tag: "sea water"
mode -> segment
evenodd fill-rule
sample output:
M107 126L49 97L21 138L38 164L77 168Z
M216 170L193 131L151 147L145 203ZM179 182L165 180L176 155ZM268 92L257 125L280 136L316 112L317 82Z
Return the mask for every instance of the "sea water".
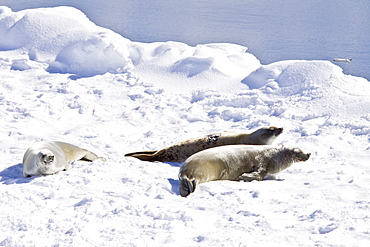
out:
M178 41L192 45L223 42L239 44L245 46L264 64L285 60L328 60L333 61L334 58L352 58L351 63L339 62L333 62L343 68L345 73L370 79L370 0L308 0L304 1L294 0L150 0L143 1L139 0L93 0L85 1L63 0L35 0L31 1L23 0L0 0L0 5L5 5L16 11L23 9L66 5L75 7L81 10L96 24L113 30L133 41L145 42L168 41Z

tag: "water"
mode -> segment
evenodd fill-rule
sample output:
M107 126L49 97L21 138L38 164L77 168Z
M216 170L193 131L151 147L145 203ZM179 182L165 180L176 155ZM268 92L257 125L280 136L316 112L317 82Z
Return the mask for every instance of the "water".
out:
M331 60L338 57L343 58L352 58L352 63L335 63L343 68L345 73L370 79L370 0L308 0L304 1L294 0L162 0L109 0L105 1L99 0L80 1L70 0L35 0L31 1L23 0L0 0L0 5L6 5L16 11L29 8L58 6L63 5L73 6L80 9L97 25L109 28L134 41L145 42L166 41L170 40L183 42L192 45L207 43L223 42L240 44L248 47L250 52L257 56L262 64L268 64L276 61L296 59L303 60Z

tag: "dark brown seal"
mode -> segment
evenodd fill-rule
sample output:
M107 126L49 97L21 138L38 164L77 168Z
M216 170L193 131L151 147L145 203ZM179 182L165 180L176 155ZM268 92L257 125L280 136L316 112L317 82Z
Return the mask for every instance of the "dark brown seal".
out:
M251 133L230 132L232 131L211 134L201 138L192 139L178 143L158 151L144 151L125 154L125 156L138 158L139 160L154 162L154 161L167 162L184 162L187 158L196 153L203 150L219 146L243 144L254 145L269 145L283 132L283 128L270 127L266 128L261 128Z

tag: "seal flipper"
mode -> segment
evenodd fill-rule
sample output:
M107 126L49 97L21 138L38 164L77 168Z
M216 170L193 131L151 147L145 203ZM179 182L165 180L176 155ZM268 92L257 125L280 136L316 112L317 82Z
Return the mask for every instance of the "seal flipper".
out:
M81 157L83 158L79 159L79 161L84 161L90 162L94 161L85 157Z
M78 160L80 161L84 161L91 162L98 159L104 162L107 160L103 157L100 157L93 153L89 151L80 159Z
M196 188L196 182L195 180L191 181L186 177L182 178L181 177L180 184L180 195L183 197L185 197L189 195L189 194L194 192Z
M243 181L249 181L249 182L254 180L261 181L268 173L267 169L260 167L257 171L249 173L244 173L237 178L236 180Z
M157 161L153 155L158 151L142 151L140 152L128 153L123 156L128 157L133 157L143 161Z

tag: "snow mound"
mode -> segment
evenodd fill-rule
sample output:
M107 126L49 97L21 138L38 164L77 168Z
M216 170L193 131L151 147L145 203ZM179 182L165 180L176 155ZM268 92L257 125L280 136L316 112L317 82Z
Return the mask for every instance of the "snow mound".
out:
M260 66L259 62L252 54L246 53L247 48L245 47L233 44L209 44L205 45L198 45L192 49L193 53L177 61L173 64L172 71L186 74L190 77L199 74L208 70L215 72L221 73L225 75L238 77L241 72L239 71L243 68L244 73L250 73L252 69Z
M299 93L308 89L313 89L317 87L317 81L327 81L334 75L342 74L341 68L328 61L304 61L298 60L296 61L282 61L262 66L245 78L242 82L246 84L251 89L256 89L264 87L277 88L291 88L290 93Z
M248 76L241 81L251 89L260 89L270 93L279 94L285 96L300 94L314 96L325 94L325 95L329 95L335 92L340 92L352 95L366 95L370 85L366 79L345 75L340 67L328 61L315 61L293 60L288 60L286 61L281 61L262 66L248 75Z
M213 62L214 64L215 59L211 57L187 57L176 62L173 67L173 72L183 73L190 77L194 76L212 68Z
M48 69L49 72L67 73L71 73L83 76L90 76L107 73L105 72L115 73L124 72L130 69L132 64L128 57L129 54L126 48L114 39L111 39L112 35L109 36L105 34L97 34L97 35L87 40L82 40L67 46L61 50L57 56L55 61L51 63ZM116 35L118 41L121 37Z
M192 91L209 88L227 90L231 88L234 90L245 88L239 81L250 73L261 66L259 60L253 55L246 52L247 48L239 45L233 44L218 43L198 45L194 47L178 42L171 42L158 42L149 44L137 43L132 43L130 50L131 58L135 66L133 71L145 79L152 82L157 85L172 91L177 91L181 88L180 92L190 89Z
M246 52L248 48L234 44L219 43L199 45L192 47L180 42L168 41L170 42L157 42L149 44L135 43L130 47L131 59L136 66L141 67L151 64L159 70L163 70L167 72L172 72L185 74L188 77L192 77L207 72L205 71L218 72L230 76L239 76L242 74L248 74L260 66L259 60L251 54ZM243 72L239 71L244 68Z
M126 46L128 40L110 30L96 26L80 11L74 8L68 7L44 8L12 12L10 8L4 6L0 8L0 50L4 51L19 50L28 55L28 59L40 62L46 62L50 64L49 69L50 72L71 73L83 76L91 76L108 72L120 72L128 70L132 66ZM16 63L17 69L30 69L23 63Z

